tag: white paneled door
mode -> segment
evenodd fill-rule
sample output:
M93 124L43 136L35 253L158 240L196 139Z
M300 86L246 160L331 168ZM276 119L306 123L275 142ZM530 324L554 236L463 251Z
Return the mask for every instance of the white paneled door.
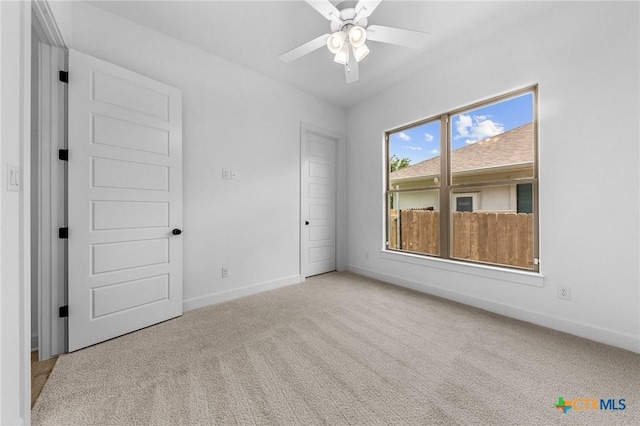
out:
M68 139L68 293L69 311L68 332L69 352L181 315L182 311L182 165L181 91L177 89L93 57L71 50L69 54Z
M301 233L301 272L304 277L316 275L336 270L336 156L338 137L330 132L304 125L302 127L301 148L301 214L303 223Z

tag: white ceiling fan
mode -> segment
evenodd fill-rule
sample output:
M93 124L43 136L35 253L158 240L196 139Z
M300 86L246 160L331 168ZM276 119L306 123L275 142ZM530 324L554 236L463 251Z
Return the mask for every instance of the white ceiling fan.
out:
M281 59L286 62L291 62L326 45L330 52L334 54L334 61L345 66L346 83L356 82L359 78L358 63L368 55L370 51L365 44L367 40L417 48L421 47L425 44L428 34L423 32L377 25L368 26L368 18L379 5L382 0L361 0L352 8L347 7L340 10L328 0L304 0L331 22L330 27L331 33L324 34L291 50L280 55Z

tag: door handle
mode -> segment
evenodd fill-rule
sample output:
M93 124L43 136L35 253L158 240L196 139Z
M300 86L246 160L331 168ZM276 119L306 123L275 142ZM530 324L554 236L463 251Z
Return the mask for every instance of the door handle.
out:
M182 232L182 230L175 228L177 229L173 229L172 232L173 235L180 235Z
M309 221L305 221L305 225L309 225Z

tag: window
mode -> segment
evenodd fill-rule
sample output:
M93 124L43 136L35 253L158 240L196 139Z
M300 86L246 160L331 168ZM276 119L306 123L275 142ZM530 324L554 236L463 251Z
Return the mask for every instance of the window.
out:
M534 271L538 271L537 192L537 87L526 89L453 111L387 132L386 209L386 248L390 250L463 261L490 264Z
M533 198L532 194L533 186L531 183L527 183L523 184L517 184L517 213L533 213Z

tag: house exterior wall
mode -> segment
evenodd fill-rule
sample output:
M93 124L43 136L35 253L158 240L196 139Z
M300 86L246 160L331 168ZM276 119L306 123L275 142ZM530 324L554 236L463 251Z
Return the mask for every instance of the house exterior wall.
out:
M516 211L517 209L515 195L515 185L510 185L506 186L485 188L479 191L479 201L477 209L475 207L473 211Z
M516 184L512 185L480 188L464 192L474 194L474 211L482 210L487 211L517 211L517 203ZM516 170L497 172L468 172L464 174L453 174L453 182L467 184L472 183L498 181L507 181L512 179L529 178L533 176L533 170L530 166ZM400 194L400 209L433 207L439 211L439 203L437 191L428 191L424 192L408 192ZM408 189L426 187L435 185L433 177L418 177L411 179L404 179L391 180L390 184L392 189ZM455 195L452 199L452 205L455 205Z
M428 57L439 57L438 64L427 63L415 75L348 110L348 187L349 270L559 330L640 352L640 149L640 96L640 5L636 2L559 2L525 22L513 22L513 26L484 37L446 46L446 52L430 52ZM540 275L460 265L456 263L391 253L383 251L385 222L384 133L390 129L536 83L539 87L540 241ZM572 301L557 299L557 286L571 287ZM604 209L584 208L587 202L594 201ZM601 224L603 209L607 211L605 225ZM615 147L602 141L616 141ZM603 227L594 231L595 223Z
M426 191L424 192L410 192L400 193L399 196L395 196L396 200L393 207L401 210L404 209L419 209L432 208L435 210L440 210L438 195L438 191Z
M452 198L452 205L455 206L455 200L456 196L473 196L474 200L473 207L473 211L517 211L516 194L516 185L510 185L506 186L485 188L476 191L454 194ZM400 193L396 198L397 202L394 202L394 208L405 209L421 209L432 208L435 210L440 210L438 191L408 192Z

